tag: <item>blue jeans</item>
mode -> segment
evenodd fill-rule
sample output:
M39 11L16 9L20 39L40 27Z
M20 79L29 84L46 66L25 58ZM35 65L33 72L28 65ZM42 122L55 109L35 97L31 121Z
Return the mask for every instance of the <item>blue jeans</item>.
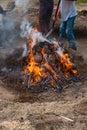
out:
M69 17L67 21L63 21L60 26L59 35L59 39L62 43L63 41L64 40L62 39L67 38L69 43L69 48L71 48L75 50L76 50L76 43L73 31L74 23L76 16L70 18Z

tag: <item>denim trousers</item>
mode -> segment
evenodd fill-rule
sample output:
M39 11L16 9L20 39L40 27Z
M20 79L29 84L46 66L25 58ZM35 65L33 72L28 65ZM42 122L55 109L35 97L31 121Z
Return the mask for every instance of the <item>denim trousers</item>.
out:
M76 42L73 31L74 23L76 16L68 18L68 20L66 21L62 21L61 26L60 24L59 35L59 41L63 42L64 38L68 38L67 39L69 43L69 48L76 49Z

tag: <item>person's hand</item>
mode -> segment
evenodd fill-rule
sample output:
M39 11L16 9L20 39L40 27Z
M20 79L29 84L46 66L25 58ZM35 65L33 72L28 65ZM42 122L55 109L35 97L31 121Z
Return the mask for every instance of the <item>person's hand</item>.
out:
M53 21L57 20L56 19L54 15L53 17Z

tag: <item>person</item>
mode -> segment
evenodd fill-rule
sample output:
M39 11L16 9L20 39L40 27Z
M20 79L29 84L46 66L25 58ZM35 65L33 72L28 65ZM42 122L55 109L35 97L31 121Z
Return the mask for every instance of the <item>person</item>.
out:
M77 15L77 12L75 4L75 0L61 0L60 7L60 12L62 21L60 26L59 33L59 45L63 46L61 45L65 44L63 42L64 38L68 38L67 39L69 43L69 48L74 49L72 50L77 50L75 37L73 32L74 22Z
M49 30L50 26L50 20L52 15L54 2L53 0L38 0L40 1L40 5L39 18L39 29L41 33L42 31L42 34L46 34Z

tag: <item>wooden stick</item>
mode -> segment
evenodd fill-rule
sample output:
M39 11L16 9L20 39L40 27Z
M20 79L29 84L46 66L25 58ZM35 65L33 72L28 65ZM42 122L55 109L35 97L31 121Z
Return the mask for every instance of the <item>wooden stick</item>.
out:
M61 115L60 116L60 117L71 122L73 122L75 121L69 118Z

